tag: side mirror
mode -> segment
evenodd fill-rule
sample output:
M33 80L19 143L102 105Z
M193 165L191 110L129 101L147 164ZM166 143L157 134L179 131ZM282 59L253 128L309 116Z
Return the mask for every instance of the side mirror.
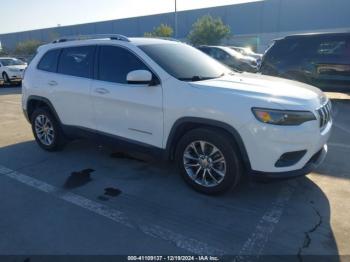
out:
M130 84L149 84L152 82L153 76L151 72L147 70L136 70L129 72L127 75L127 82Z

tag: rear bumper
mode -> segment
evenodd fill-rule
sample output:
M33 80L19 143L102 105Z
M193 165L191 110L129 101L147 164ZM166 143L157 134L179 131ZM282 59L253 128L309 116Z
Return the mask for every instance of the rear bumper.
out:
M252 176L263 178L286 178L302 176L306 175L310 173L318 167L324 160L327 154L328 149L327 145L324 145L322 149L312 156L312 157L306 164L302 169L290 171L282 172L266 172L256 171L252 170L251 173Z

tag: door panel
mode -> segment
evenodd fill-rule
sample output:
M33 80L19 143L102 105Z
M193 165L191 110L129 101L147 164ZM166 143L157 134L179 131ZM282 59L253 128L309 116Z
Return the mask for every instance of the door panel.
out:
M96 128L93 118L92 102L91 100L90 91L92 80L88 79L64 75L60 75L58 79L54 77L49 79L51 80L47 82L48 87L53 80L55 84L50 87L54 88L54 99L53 97L54 106L63 124L94 129Z
M141 84L128 84L126 81L126 76L130 71L143 69L150 70L147 66L131 52L121 47L111 46L102 46L99 52L99 67L98 78L103 80L94 80L92 86L92 93L95 116L98 131L118 136L159 147L162 147L163 133L163 124L162 85L152 86Z
M61 51L57 68L57 73L47 73L46 77L44 78L43 85L46 85L48 89L52 89L53 98L52 102L63 124L95 129L96 127L93 121L93 114L91 97L90 92L92 81L93 66L95 50L95 46L79 46L75 47L65 48Z

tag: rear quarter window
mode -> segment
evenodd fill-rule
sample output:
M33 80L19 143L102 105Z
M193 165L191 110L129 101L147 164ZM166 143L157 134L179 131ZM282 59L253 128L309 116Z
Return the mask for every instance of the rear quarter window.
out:
M293 39L288 39L276 41L266 52L263 58L260 70L261 72L271 74L277 74L281 65L296 65L300 63L304 59L311 57L315 52L315 42L313 39L299 38Z
M38 69L49 72L56 72L57 70L58 60L61 49L56 49L54 50L48 51L48 52L44 54L44 55L41 59L38 65Z

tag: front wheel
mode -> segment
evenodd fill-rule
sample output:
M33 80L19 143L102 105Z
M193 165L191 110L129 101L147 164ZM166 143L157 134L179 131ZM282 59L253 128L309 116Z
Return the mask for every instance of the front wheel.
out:
M176 152L176 161L182 175L186 182L196 190L208 194L214 194L221 193L237 185L240 179L242 171L241 163L239 153L235 147L230 136L225 133L215 129L203 129L201 128L192 130L185 134L180 140Z
M10 79L6 72L3 72L2 77L3 75L4 82L8 84L12 84L11 83Z

